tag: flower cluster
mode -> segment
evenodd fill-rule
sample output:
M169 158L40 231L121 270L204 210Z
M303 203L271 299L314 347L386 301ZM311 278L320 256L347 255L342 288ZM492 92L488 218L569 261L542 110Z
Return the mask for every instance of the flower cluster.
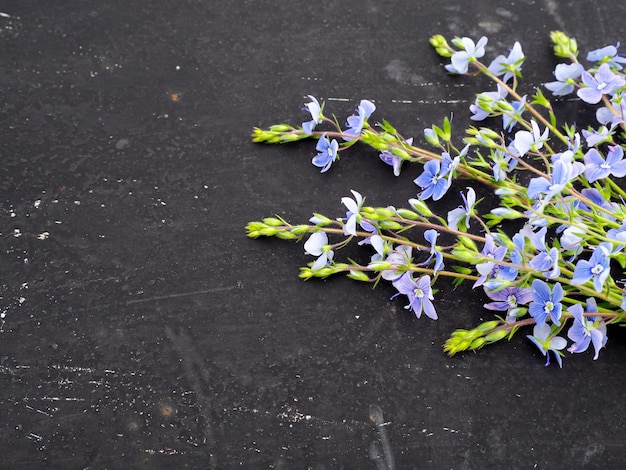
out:
M362 100L344 125L323 115L324 105L311 95L304 108L311 118L298 127L280 123L267 129L253 129L254 142L287 143L306 138L318 139L313 164L326 173L338 159L340 153L359 142L379 151L380 160L399 175L404 164L416 163L420 167L415 178L416 195L405 208L366 206L364 197L356 191L341 200L347 211L344 217L330 218L317 213L305 224L293 225L275 216L247 224L247 234L252 238L267 236L304 241L304 251L316 259L300 270L302 279L321 278L342 273L357 281L375 283L388 280L396 291L392 298L406 297L406 310L437 320L433 286L439 278L451 278L455 284L468 281L488 299L483 308L496 313L496 318L469 329L455 330L443 348L451 355L509 338L522 328L533 328L527 336L549 363L552 355L560 367L565 353L581 353L593 345L595 360L607 342L607 325L626 323L626 280L618 278L626 263L626 193L620 180L626 175L623 137L626 126L626 60L613 45L589 52L584 63L579 62L577 41L558 31L551 34L556 56L565 60L556 66L552 78L530 96L519 92L525 55L519 42L489 63L482 63L488 39L454 38L451 45L440 35L429 41L439 55L450 60L446 71L462 75L481 73L491 79L495 89L478 93L469 110L472 123L487 122L489 126L470 126L457 145L452 137L450 118L423 131L423 139L436 150L420 148L412 138L405 138L386 120L372 125L368 122L377 107L370 101ZM577 96L584 107L590 105L597 125L580 130L571 125L560 125L545 91L556 97ZM456 178L492 189L494 200L477 200L475 188L470 185L460 195L462 204L442 216L432 213L427 204L447 196ZM370 252L366 262L338 262L337 252L354 241ZM455 238L455 243L437 244L441 234ZM480 210L479 206L496 200L495 206Z

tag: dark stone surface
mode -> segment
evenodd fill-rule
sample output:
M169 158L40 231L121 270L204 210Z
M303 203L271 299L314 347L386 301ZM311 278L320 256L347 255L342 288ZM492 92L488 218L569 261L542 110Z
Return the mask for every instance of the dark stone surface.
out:
M423 128L453 112L459 127L467 122L467 107L485 80L447 77L427 42L430 34L490 36L489 57L521 41L527 56L525 86L528 91L552 77L548 32L560 28L576 36L585 51L624 39L620 23L626 7L618 2L546 1L493 2L323 1L318 2L155 0L150 2L113 0L106 2L6 1L1 5L0 130L0 305L3 315L0 337L0 449L4 468L386 468L370 456L371 447L382 439L369 415L381 411L396 467L425 469L526 468L624 468L625 334L614 330L598 362L589 353L566 359L564 369L544 368L542 358L523 337L450 360L440 349L449 332L487 318L480 293L441 284L437 302L441 321L417 320L402 309L403 300L389 301L390 286L373 290L344 279L304 283L297 278L298 267L309 261L300 246L274 240L255 241L244 238L245 222L277 213L293 221L305 221L313 211L341 216L340 198L356 188L374 205L401 205L416 193L411 168L397 179L368 150L353 150L325 176L310 164L312 143L270 148L250 143L251 127L304 119L300 109L306 94L315 94L343 119L363 97L377 102L377 118L388 118L406 135L420 137ZM570 122L582 119L574 105L562 103Z

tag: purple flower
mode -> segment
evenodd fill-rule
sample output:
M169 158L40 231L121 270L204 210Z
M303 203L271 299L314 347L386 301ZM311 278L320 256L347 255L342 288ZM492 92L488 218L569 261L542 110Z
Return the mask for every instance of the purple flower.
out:
M412 260L412 247L405 245L399 245L387 255L384 261L391 264L391 269L383 270L381 274L383 279L390 281L394 281L405 274L406 270L400 267L408 267Z
M508 56L504 57L502 54L492 61L488 68L490 72L497 76L504 75L502 79L504 82L508 82L514 75L519 75L520 70L525 57L522 50L520 43L516 41Z
M559 336L551 336L551 329L550 325L543 323L545 324L537 324L533 329L533 336L527 335L527 338L532 341L546 358L545 366L549 366L550 362L549 352L551 351L555 356L560 367L562 367L562 360L559 351L565 348L567 341L563 338Z
M610 260L609 256L611 252L610 242L604 242L597 246L589 260L579 260L575 268L571 281L571 285L583 285L593 278L594 288L597 292L602 292L604 284L610 274Z
M595 351L594 360L598 358L600 349L605 346L607 339L607 329L605 324L600 319L593 316L584 316L582 307L579 303L568 308L574 319L574 323L569 329L567 335L575 343L567 350L572 353L581 353L588 349L589 344L593 344ZM597 309L594 298L587 299L587 310L596 313Z
M449 153L443 152L441 162L438 160L430 160L424 164L424 172L413 181L424 190L418 195L423 199L427 199L432 196L434 200L439 200L447 191L451 183L452 172L458 163L458 159L452 160Z
M580 63L573 63L571 64L558 64L555 69L554 74L557 81L545 83L545 87L552 92L554 96L564 96L573 92L575 80L581 75L585 68Z
M513 101L509 103L513 109L511 112L507 112L503 113L502 117L503 121L503 129L507 131L507 132L511 132L516 123L522 119L522 115L525 110L526 104L526 95L524 95L520 101Z
M439 234L435 229L429 229L424 232L424 238L431 244L430 251L430 256L422 265L426 264L435 256L435 264L433 268L433 275L436 275L437 271L444 269L443 257L442 253L437 249L436 245L436 241Z
M624 78L612 72L609 65L606 63L600 66L594 76L585 70L582 74L582 81L586 87L578 89L577 94L584 102L591 104L596 104L601 101L603 95L612 93L626 84Z
M594 148L590 149L584 156L585 168L584 174L588 181L592 183L599 179L603 179L612 175L619 178L626 176L626 161L623 160L623 150L621 146L617 145L615 146L609 146L609 151L605 160L599 152Z
M311 95L307 95L310 100L311 98L311 102L305 104L304 111L308 111L311 115L312 119L313 120L302 123L302 129L305 134L311 134L316 125L321 123L323 121L322 108L319 103L317 99Z
M422 311L429 317L436 320L438 318L434 307L431 301L434 299L431 288L429 275L425 275L417 280L413 279L410 273L406 273L392 283L400 294L406 295L409 299L409 303L405 308L413 310L417 317L421 317Z
M465 223L465 232L469 228L469 224L472 211L476 201L476 195L474 190L470 187L467 188L467 198L461 191L461 196L465 206L461 206L448 212L447 217L448 223L448 227L453 230L459 230L458 225L460 221Z
M593 130L590 131L582 129L582 133L584 138L586 139L586 143L588 147L593 147L601 143L606 141L610 141L612 137L614 128L613 127L609 130L606 126L601 126L597 131Z
M359 137L367 120L375 110L376 106L370 100L362 100L356 110L357 114L347 118L347 122L346 124L348 128L342 133L347 135L342 138L346 141L352 141Z
M318 258L313 264L311 268L314 271L318 270L322 268L332 261L334 253L330 246L328 244L327 234L322 231L318 232L314 232L305 243L304 246L305 252L318 257Z
M336 140L329 141L325 133L319 140L316 146L316 150L320 153L311 159L314 166L322 168L321 173L326 172L337 158L338 154L338 144Z
M467 37L457 38L452 42L459 48L464 49L454 53L451 58L451 63L445 67L449 72L454 73L463 74L467 73L470 62L474 62L478 58L484 56L485 52L485 46L488 41L487 37L482 36L476 44L472 39Z
M509 286L496 291L484 290L487 296L495 302L484 304L484 308L496 311L507 311L515 309L520 305L528 304L533 298L531 289L527 288L522 288L514 286Z
M538 325L544 325L549 315L553 323L560 326L560 320L562 309L562 304L560 303L563 298L563 290L561 284L556 282L552 291L547 283L539 279L535 279L531 286L533 300L529 306L529 313L535 320Z

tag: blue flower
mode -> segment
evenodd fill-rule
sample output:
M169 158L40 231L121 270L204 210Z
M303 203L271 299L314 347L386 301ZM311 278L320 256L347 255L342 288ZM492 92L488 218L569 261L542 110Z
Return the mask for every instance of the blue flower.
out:
M539 253L534 256L529 263L532 268L539 272L543 273L548 278L554 278L560 276L560 268L558 263L559 259L559 251L555 246L548 251L545 241L545 237L547 230L545 226L536 233L531 236L531 242L534 247L539 250Z
M583 309L579 303L568 308L574 319L574 323L569 329L567 335L575 343L567 350L572 353L580 353L586 351L592 343L595 351L594 360L598 358L600 349L605 346L607 339L607 329L605 324L600 319L593 316L584 316ZM587 299L587 312L598 312L594 298Z
M550 362L549 352L553 352L560 367L562 367L562 360L559 351L565 348L567 341L563 338L559 336L551 336L552 331L549 325L544 323L535 325L532 336L528 335L527 336L538 348L543 355L546 356L546 361L545 366L549 366Z
M577 90L577 94L584 102L591 104L596 104L601 101L603 95L612 93L626 84L626 80L622 77L612 72L609 65L606 63L600 66L594 76L585 70L582 74L582 81L586 86Z
M344 235L356 235L356 224L361 221L361 217L359 213L364 199L358 191L351 190L354 197L354 199L348 197L344 197L340 200L346 207L348 211L346 215L347 219L344 225Z
M513 101L509 103L513 109L511 112L507 112L503 113L502 117L503 121L503 129L507 131L507 132L511 132L516 123L522 119L522 115L525 110L526 104L526 95L524 95L520 101Z
M542 148L544 143L547 139L549 134L549 130L547 127L542 134L536 121L532 120L531 123L532 131L517 131L514 138L513 145L518 152L520 157L522 157L529 151L537 151Z
M531 289L513 286L509 286L496 291L485 290L486 295L495 302L484 304L484 308L496 311L507 311L515 309L520 305L526 305L533 299Z
M467 73L470 61L472 62L485 55L485 46L488 41L487 37L482 36L476 44L472 39L467 37L459 38L454 38L453 43L459 48L464 49L454 53L451 58L451 64L445 66L446 70L452 73L463 74Z
M322 231L318 232L314 232L305 243L304 246L305 252L318 257L311 267L313 271L319 270L332 261L334 252L328 244L328 238L326 233Z
M418 195L423 199L427 199L432 196L434 200L439 200L447 191L451 183L452 171L457 167L459 159L452 160L449 153L443 152L441 162L438 160L430 160L424 164L424 172L413 181L424 190Z
M362 130L371 114L375 111L376 107L371 101L366 100L362 100L356 110L357 114L347 118L347 129L342 133L345 134L342 138L346 141L353 141L361 135Z
M571 281L571 285L582 285L593 278L594 288L597 292L602 292L604 284L610 274L610 260L609 256L611 252L610 243L604 242L597 246L589 260L579 260L575 268Z
M584 174L588 181L592 183L599 179L607 178L611 175L620 178L626 176L626 161L623 160L623 150L621 146L617 145L615 146L609 146L609 151L605 160L599 152L594 148L590 149L584 156L585 168Z
M620 44L619 41L616 46L611 45L600 48L589 52L587 56L587 60L591 62L600 62L607 63L611 66L619 70L622 70L622 66L620 64L626 63L626 58L623 57L617 54L617 50Z
M587 147L593 147L601 143L608 141L612 139L613 132L615 127L612 126L610 130L605 126L601 126L597 131L593 130L589 131L584 129L582 131L583 136L586 140Z
M575 176L574 173L575 168L571 162L561 159L556 162L553 166L550 180L544 177L532 178L528 186L527 192L530 199L534 199L542 194L546 195L545 200L547 201L562 191L570 180Z
M476 194L472 187L467 187L467 198L462 192L461 195L465 206L461 206L448 212L447 217L448 223L448 227L453 230L459 231L458 222L465 222L465 231L469 230L469 223L476 200Z
M481 253L487 261L477 264L476 269L480 275L477 281L474 283L473 288L483 285L488 278L495 278L498 274L501 266L497 262L503 260L507 250L506 247L496 245L493 238L490 234L485 234L485 244Z
M549 82L545 84L545 87L552 92L554 96L564 96L573 92L575 87L576 79L581 76L585 68L579 63L573 63L571 64L558 64L555 69L554 74L557 81Z
M336 140L329 141L325 133L317 142L316 149L319 153L312 160L313 165L322 168L321 173L326 172L337 158L338 154L338 144Z
M437 271L444 269L443 254L437 249L436 245L436 241L439 234L435 229L429 229L424 232L424 238L431 244L430 251L430 256L422 265L426 264L435 256L435 264L433 268L433 275L436 275Z
M430 283L430 278L427 274L416 280L413 279L410 273L406 273L392 283L400 294L406 295L409 299L409 303L405 308L413 310L413 311L419 319L423 311L429 317L436 320L438 318L434 307L431 301L434 299Z
M305 104L304 111L308 111L311 115L312 119L313 120L302 123L302 129L305 134L311 134L316 125L321 123L323 121L322 108L319 103L317 99L311 95L308 95L309 99L311 99L311 102Z
M496 92L485 92L478 94L474 103L469 108L472 115L470 119L477 121L481 121L493 115L499 114L495 107L495 104L507 97L508 91L500 85L498 84Z
M522 50L520 43L516 41L508 56L504 57L502 54L492 61L488 68L490 72L497 76L504 75L502 79L506 84L513 76L518 75L525 57Z
M390 281L394 281L406 273L406 269L410 264L412 260L412 247L405 245L398 245L383 258L384 262L392 264L390 269L383 270L381 274L383 279Z
M545 324L547 318L550 317L553 323L560 326L560 320L562 309L563 290L561 284L556 282L552 291L547 283L539 279L535 279L531 286L533 300L529 306L529 312L539 326Z
M388 150L383 150L379 155L380 159L385 163L393 167L393 171L395 176L399 176L400 174L402 163L405 161L399 157ZM410 138L405 141L408 145L411 145L413 141L413 138Z

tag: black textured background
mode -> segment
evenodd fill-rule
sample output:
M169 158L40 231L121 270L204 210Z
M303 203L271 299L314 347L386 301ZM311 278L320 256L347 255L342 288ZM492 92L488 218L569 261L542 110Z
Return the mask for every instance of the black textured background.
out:
M417 193L412 181L419 169L406 167L399 179L368 150L351 150L324 176L310 164L314 143L269 147L250 143L250 128L285 121L297 124L307 116L299 110L310 93L327 102L327 110L344 119L364 97L378 104L374 119L388 118L406 135L421 139L422 129L454 112L456 129L463 130L474 94L487 88L484 79L449 77L427 42L431 34L489 37L488 58L504 52L518 39L526 52L524 90L550 80L555 61L550 52L549 31L560 28L577 37L583 51L624 40L625 3L548 0L423 2L354 0L297 2L259 1L23 1L2 1L0 21L0 309L0 451L4 468L392 468L389 461L371 459L370 449L382 439L370 417L370 406L380 407L396 468L437 469L515 468L625 468L625 334L613 330L598 362L589 353L566 359L563 369L543 367L543 358L523 336L473 354L447 359L440 347L451 331L488 319L481 293L440 283L436 304L441 320L415 319L386 285L376 290L344 279L303 282L297 278L298 266L310 261L301 246L275 240L254 241L244 238L246 222L277 213L294 222L307 220L313 211L341 217L340 198L357 189L373 204L401 206ZM559 105L570 122L584 119L572 103Z

